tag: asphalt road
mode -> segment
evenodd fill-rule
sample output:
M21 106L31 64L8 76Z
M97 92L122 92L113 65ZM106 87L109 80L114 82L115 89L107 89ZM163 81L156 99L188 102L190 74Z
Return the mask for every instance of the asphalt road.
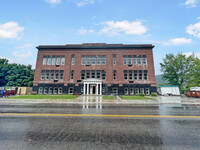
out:
M78 149L84 150L93 149L91 150L100 149L98 150L109 149L115 150L122 149L170 149L168 150L178 149L182 150L187 149L200 149L200 107L190 105L186 106L176 105L171 105L149 106L139 105L135 106L131 105L119 105L93 104L89 105L71 104L58 104L60 105L52 104L0 104L0 149L5 150L21 150L25 149L32 150L42 150L65 149L75 150Z

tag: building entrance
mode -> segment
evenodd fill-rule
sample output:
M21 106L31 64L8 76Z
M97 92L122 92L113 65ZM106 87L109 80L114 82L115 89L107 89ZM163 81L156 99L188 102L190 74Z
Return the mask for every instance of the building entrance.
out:
M91 95L95 95L96 93L96 85L91 85L90 88L90 93Z
M83 94L86 95L102 95L102 80L96 79L86 79L88 80L83 80L83 85L84 83L83 90Z

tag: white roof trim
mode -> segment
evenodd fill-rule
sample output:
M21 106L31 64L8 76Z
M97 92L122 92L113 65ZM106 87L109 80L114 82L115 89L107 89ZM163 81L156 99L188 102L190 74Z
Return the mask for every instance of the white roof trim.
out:
M102 82L103 80L92 78L88 79L82 81L84 82Z

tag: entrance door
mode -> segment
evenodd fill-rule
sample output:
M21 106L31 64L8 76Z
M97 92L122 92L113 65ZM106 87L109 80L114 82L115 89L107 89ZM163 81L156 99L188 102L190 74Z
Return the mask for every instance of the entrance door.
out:
M96 93L96 85L91 85L90 88L90 95L95 95Z

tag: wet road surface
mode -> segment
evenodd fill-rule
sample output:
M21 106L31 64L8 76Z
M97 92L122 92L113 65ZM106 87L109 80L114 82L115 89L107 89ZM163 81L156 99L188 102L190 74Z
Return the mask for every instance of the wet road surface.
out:
M115 150L120 149L171 149L169 150L178 149L182 150L187 149L200 149L200 118L192 118L192 116L200 116L200 106L184 105L160 105L156 106L135 105L101 104L89 104L85 105L77 104L0 104L0 149L19 150L25 149L34 150L69 149L74 150L79 149L83 150L92 149L111 149ZM191 116L191 118L173 118L169 117L165 118L149 117L122 117L70 116L59 116L59 114L76 114L121 115L138 115L173 116ZM57 114L57 116L24 116L23 114ZM8 116L2 115L5 113L15 113L14 115ZM21 116L16 114L22 114Z

